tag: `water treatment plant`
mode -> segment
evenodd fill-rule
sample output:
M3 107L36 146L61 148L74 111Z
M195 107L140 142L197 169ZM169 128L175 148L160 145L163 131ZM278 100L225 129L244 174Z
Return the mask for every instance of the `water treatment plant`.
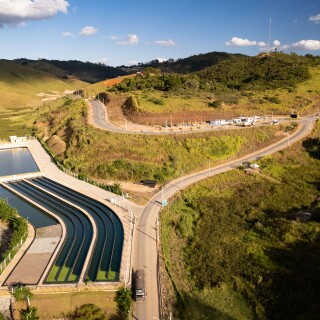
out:
M38 141L34 140L32 148L4 145L0 150L0 197L6 199L11 206L15 207L22 216L28 220L35 230L35 236L30 246L15 266L9 265L10 272L5 276L1 274L1 285L9 286L14 283L19 282L31 285L74 285L95 283L104 284L129 280L130 253L130 246L126 248L128 254L125 262L123 252L125 236L125 230L121 221L126 215L126 211L119 208L111 209L104 199L92 194L88 191L79 190L78 186L80 181L67 175L56 168L52 170L61 175L61 180L48 172L56 166L50 161L48 168L48 155L45 154ZM29 149L37 150L41 153L36 162ZM87 184L89 189L95 186ZM29 272L25 272L26 268Z

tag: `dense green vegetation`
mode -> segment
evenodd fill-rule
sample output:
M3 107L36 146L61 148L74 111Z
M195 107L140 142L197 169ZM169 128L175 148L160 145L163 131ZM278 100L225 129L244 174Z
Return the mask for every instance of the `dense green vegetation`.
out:
M12 233L10 238L10 242L7 245L5 252L1 252L1 260L4 260L11 252L11 260L16 253L13 249L21 240L26 238L27 232L27 223L25 219L21 217L15 209L9 206L5 199L0 199L0 219L7 223Z
M115 301L117 303L118 313L120 319L126 320L130 318L130 313L132 305L132 291L124 287L122 287L116 292Z
M177 122L184 116L191 120L200 121L201 117L206 119L232 117L244 115L282 114L289 114L293 109L301 113L309 113L313 109L317 110L319 103L319 79L320 57L310 55L302 56L274 52L269 55L263 54L253 57L241 57L221 61L198 72L186 74L164 73L154 72L152 68L147 68L143 76L125 79L120 83L106 90L123 93L129 93L137 99L137 105L128 116L131 121L141 123L156 123L151 113L161 113ZM157 124L164 123L162 119Z
M261 175L248 175L239 170L220 175L196 185L180 194L169 208L162 212L162 240L167 267L175 286L178 296L177 308L182 319L212 319L214 314L214 319L318 319L320 312L319 295L320 265L320 162L314 152L319 146L320 123L310 138L272 156L263 158L258 162L262 168L262 173L272 178Z
M264 55L252 57L244 57L236 59L231 59L222 61L210 67L196 73L187 75L171 74L151 75L144 77L138 77L129 79L125 79L122 83L116 86L117 90L122 91L126 91L152 89L163 91L195 90L200 89L207 91L225 91L229 89L234 90L262 90L282 88L291 89L298 83L310 78L308 67L319 65L320 59L312 56L303 57L294 54L290 55L281 53L274 53L270 55Z
M37 315L38 311L35 307L28 307L25 309L21 310L21 319L24 320L38 320L41 318Z
M41 138L45 137L49 138L47 142L53 153L57 155L56 159L62 163L64 167L87 177L105 179L139 181L143 179L155 179L161 182L167 181L182 174L198 170L207 167L209 159L212 164L251 150L271 140L278 139L279 136L275 137L275 133L279 131L279 127L258 127L247 129L179 135L159 135L123 134L108 132L96 129L91 126L85 125L87 110L86 104L81 100L76 100L70 104L65 100L56 103L55 107L38 119L35 128L36 132Z
M234 54L223 52L211 52L204 54L194 55L189 57L176 60L170 59L164 62L159 62L159 60L155 60L151 61L146 64L139 64L139 67L144 68L152 67L160 70L167 73L178 73L185 74L198 71L206 68L218 63L219 62L225 60L229 60L244 57L244 55L240 54Z

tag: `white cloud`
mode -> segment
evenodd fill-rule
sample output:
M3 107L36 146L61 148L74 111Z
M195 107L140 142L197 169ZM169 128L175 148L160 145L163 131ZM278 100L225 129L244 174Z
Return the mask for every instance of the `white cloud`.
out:
M131 60L127 63L130 65L137 65L139 62L136 60Z
M159 58L156 59L161 63L165 62L166 60L167 62L167 59L159 57Z
M70 37L74 35L72 33L67 31L68 32L63 32L62 35L64 37Z
M112 35L110 37L111 40L118 40L118 36Z
M309 51L320 50L320 41L318 40L301 40L301 41L294 43L288 46L288 49L293 49L305 51Z
M91 36L95 34L95 33L99 30L92 26L87 26L85 27L80 31L79 35L82 36Z
M315 22L316 23L320 23L320 14L316 14L318 15L311 16L309 17L309 21Z
M279 47L281 44L279 40L274 40L273 43L274 46Z
M139 39L137 35L133 34L128 34L126 38L123 40L116 43L118 45L135 45L139 43Z
M170 39L166 40L159 40L153 41L153 44L161 46L167 46L165 47L174 46L176 45L176 42Z
M107 65L108 61L108 59L104 57L104 58L101 59L97 62L105 65Z
M263 42L258 42L253 40L244 39L236 37L233 37L231 40L226 42L225 45L228 46L258 46L263 47L267 45Z
M50 18L54 16L59 12L67 13L67 9L69 5L68 1L62 0L4 0L0 0L0 28L5 24L12 25L18 25L19 23L31 20L40 20Z
M318 40L301 40L295 43L282 45L278 47L273 47L269 49L274 50L276 50L274 49L285 51L289 50L298 51L311 51L320 50L320 41Z

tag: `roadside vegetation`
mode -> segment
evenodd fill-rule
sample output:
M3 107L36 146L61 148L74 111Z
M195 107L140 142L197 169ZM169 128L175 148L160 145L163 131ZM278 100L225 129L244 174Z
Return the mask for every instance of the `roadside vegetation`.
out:
M280 127L267 126L247 129L222 131L192 134L176 135L165 135L161 136L137 134L120 134L99 130L86 124L87 106L83 99L75 100L65 99L56 102L55 106L51 105L49 112L39 117L35 124L35 132L41 139L45 140L52 153L56 155L55 159L65 167L85 177L108 180L117 180L138 181L142 179L155 179L161 183L187 173L208 167L209 161L212 165L219 162L253 150L280 138L283 133Z
M1 243L0 252L0 261L2 261L10 255L9 260L13 258L17 250L13 250L16 246L22 239L25 240L27 235L27 221L19 215L17 211L13 207L9 206L5 199L0 199L0 218L3 222L7 224L11 234L10 235L8 243Z
M176 311L181 319L317 319L320 313L319 303L320 259L320 122L310 138L285 150L259 160L262 170L261 174L248 175L243 170L234 170L199 183L182 192L161 214L163 251L167 268L176 291Z

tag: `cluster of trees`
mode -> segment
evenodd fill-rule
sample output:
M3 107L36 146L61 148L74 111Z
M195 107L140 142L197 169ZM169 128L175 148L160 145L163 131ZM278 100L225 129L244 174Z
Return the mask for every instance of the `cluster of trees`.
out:
M291 90L299 83L310 78L310 74L308 68L320 64L320 58L311 55L303 56L299 56L295 54L271 53L253 57L241 56L237 58L225 59L209 67L195 73L183 74L168 73L164 74L153 73L147 72L145 77L141 76L125 80L111 89L122 92L128 92L138 90L150 90L169 91L177 93L201 91L214 92L220 97L222 101L231 102L224 100L233 92L241 92L247 90L261 91L280 88ZM270 101L276 103L280 101ZM234 99L235 103L238 100Z
M1 258L2 260L8 256L10 252L12 259L14 252L12 252L14 247L20 242L22 238L26 236L27 232L27 221L19 215L17 210L8 205L5 199L0 199L0 220L7 222L10 229L12 233L11 236L10 241L5 252L1 252Z
M320 59L316 60L294 54L273 53L252 57L247 57L228 61L224 61L218 64L199 72L198 76L207 84L213 81L228 88L238 90L261 90L281 88L288 89L292 88L298 83L310 78L308 67L317 63L320 64Z
M204 69L220 62L220 61L227 60L236 59L241 57L245 57L245 55L239 54L234 54L223 52L211 52L203 54L195 55L185 58L175 60L173 59L168 59L167 61L161 62L157 59L149 62L145 64L140 63L139 67L145 68L150 67L157 68L163 72L170 73L176 73L185 74L198 71Z

